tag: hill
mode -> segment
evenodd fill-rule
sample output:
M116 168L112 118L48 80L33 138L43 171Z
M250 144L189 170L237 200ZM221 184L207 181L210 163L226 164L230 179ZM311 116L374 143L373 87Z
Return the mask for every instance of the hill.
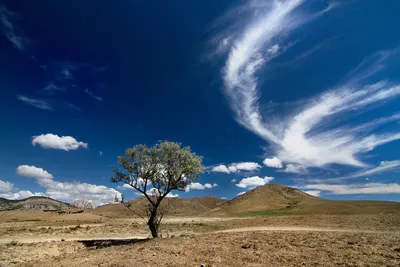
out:
M167 216L197 216L208 212L218 207L227 201L225 200L210 196L205 197L185 198L166 198L161 202L160 210ZM109 204L98 207L92 211L92 213L112 218L125 217L131 217L135 214L145 215L148 202L144 196L127 202L130 207L130 210L123 204Z
M276 210L292 208L301 203L312 201L318 201L319 199L300 190L278 184L270 184L262 186L256 188L225 203L213 211L217 213L233 215L238 215L244 213L255 212L267 210Z
M69 204L64 203L47 197L36 196L30 197L26 199L20 200L9 200L4 198L0 199L0 211L13 210L27 210L50 211L65 210L69 208Z
M222 216L226 215L233 216L272 215L291 215L322 214L332 214L336 215L345 214L373 214L385 212L386 213L400 212L400 203L380 201L356 201L334 200L327 200L310 195L300 190L278 184L270 184L258 187L225 203L216 209L212 210L211 215L216 216Z

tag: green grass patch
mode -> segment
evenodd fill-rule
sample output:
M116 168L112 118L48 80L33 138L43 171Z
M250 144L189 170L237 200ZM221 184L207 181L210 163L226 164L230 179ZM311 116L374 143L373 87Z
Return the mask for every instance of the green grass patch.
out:
M294 213L286 210L265 210L263 211L257 211L249 212L242 214L241 215L241 216L248 217L258 217L277 216L287 216L294 215Z

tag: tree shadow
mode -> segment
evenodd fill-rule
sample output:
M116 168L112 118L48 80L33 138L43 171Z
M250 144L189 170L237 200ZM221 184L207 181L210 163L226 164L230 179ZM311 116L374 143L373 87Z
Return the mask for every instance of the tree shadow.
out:
M131 239L114 239L94 240L79 240L77 241L83 244L87 247L93 247L97 249L99 249L114 246L118 246L131 244L138 243L142 243L146 242L150 240L149 238L144 239L140 239L135 238Z

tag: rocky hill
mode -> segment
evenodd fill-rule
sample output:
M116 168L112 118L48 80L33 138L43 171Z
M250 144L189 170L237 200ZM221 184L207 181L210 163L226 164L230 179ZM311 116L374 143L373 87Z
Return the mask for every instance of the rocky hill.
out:
M64 203L47 197L34 196L26 199L20 200L8 200L4 198L0 199L0 211L9 210L25 210L50 211L65 210L69 208L69 204Z
M94 209L94 204L93 206L92 202L85 200L75 200L75 201L71 203L71 205L77 208L82 209Z
M224 214L234 215L238 214L268 210L272 210L287 209L296 207L301 203L313 201L319 201L320 199L297 189L281 185L282 184L268 184L256 188L225 203L218 208L214 210L214 212Z

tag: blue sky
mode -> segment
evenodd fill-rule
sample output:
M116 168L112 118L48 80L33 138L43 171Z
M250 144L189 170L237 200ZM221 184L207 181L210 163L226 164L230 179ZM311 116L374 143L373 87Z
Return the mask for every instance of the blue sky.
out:
M387 1L383 4L375 1L276 0L272 1L163 1L155 6L150 2L90 0L81 2L61 1L28 2L20 0L1 1L0 8L1 35L0 40L0 120L0 197L15 199L36 195L45 195L68 202L78 199L92 200L96 205L111 202L122 193L129 199L135 197L134 191L110 182L111 166L126 148L143 143L150 145L160 140L178 141L203 156L207 172L186 192L178 192L180 197L212 195L230 199L259 185L275 182L296 187L315 195L330 199L357 199L400 200L400 104L400 79L398 73L400 65L400 35L397 30L400 20L396 11L400 8L398 1Z

